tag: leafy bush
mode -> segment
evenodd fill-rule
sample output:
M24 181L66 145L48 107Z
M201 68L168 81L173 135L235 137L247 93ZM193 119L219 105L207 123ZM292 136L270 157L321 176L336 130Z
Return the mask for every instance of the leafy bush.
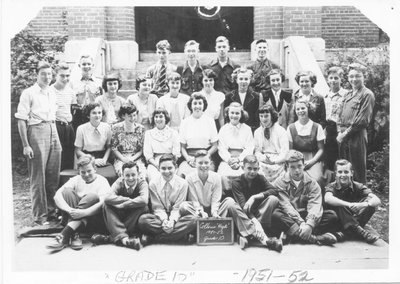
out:
M46 61L54 65L56 62L56 56L63 51L67 36L57 36L52 38L47 41L36 36L28 29L24 29L11 39L11 102L19 102L19 98L22 91L28 87L32 86L36 81L36 67L40 61Z
M333 53L325 66L326 70L333 66L341 66L345 71L343 83L343 87L347 89L352 89L347 77L348 73L347 71L348 67L351 63L359 63L367 67L367 75L365 79L365 86L371 90L375 96L375 106L370 126L368 129L368 138L369 142L368 149L369 153L382 150L384 145L389 143L389 114L390 110L389 106L390 90L390 66L389 49L388 45L383 45L376 48L360 48L356 49L352 48L344 48L338 49Z
M368 156L367 163L367 175L368 185L373 191L377 191L381 193L389 193L389 145L384 145L381 151L377 151L372 153Z

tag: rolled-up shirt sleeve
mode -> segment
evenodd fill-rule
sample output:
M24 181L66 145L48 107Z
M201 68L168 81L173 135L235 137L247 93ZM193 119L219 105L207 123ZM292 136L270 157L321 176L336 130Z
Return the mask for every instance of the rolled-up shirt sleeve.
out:
M27 91L23 91L20 97L20 101L17 108L17 112L15 113L15 117L18 119L24 120L28 120L31 109L30 104L30 96L28 92Z

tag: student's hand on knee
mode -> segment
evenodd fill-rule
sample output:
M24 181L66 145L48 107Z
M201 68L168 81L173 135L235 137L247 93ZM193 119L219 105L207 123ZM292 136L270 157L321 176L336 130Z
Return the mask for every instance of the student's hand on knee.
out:
M70 216L74 219L80 219L86 217L86 213L85 209L72 209L70 213Z
M253 207L254 199L252 195L247 201L244 206L243 209L246 213L246 214L250 215L249 214L251 210L252 205Z
M28 159L33 159L34 157L34 153L31 147L29 146L25 146L23 149L23 154L25 157L26 155Z
M211 216L214 218L221 218L218 214L218 212L217 211L213 211L212 213L211 211Z
M106 165L106 161L103 159L97 158L99 159L95 159L95 162L96 166L101 167L105 166Z

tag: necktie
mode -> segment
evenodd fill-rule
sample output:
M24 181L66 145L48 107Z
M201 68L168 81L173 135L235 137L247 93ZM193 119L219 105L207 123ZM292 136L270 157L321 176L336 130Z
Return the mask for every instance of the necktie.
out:
M264 127L264 136L268 141L270 138L270 129L266 127L265 129Z
M98 138L102 135L101 134L97 127L94 129L94 136Z
M168 198L171 186L169 182L167 182L164 187L163 189L164 193L164 197L165 207L167 208L165 208L167 212L170 212L170 208L171 206L169 198Z
M158 82L159 88L160 90L164 90L166 87L166 66L163 64L162 63L160 70L160 74Z

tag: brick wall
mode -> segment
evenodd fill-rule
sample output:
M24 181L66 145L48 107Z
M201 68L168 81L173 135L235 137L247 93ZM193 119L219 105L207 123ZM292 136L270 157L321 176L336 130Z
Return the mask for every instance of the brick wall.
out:
M279 39L283 38L283 16L282 18L283 11L283 7L254 7L254 39L259 39L263 38L267 39Z
M135 24L134 7L130 7L126 6L127 7L106 7L106 38L109 40L135 40Z
M88 37L105 38L106 34L106 28L105 24L106 20L106 11L105 7L67 7L67 17L69 36L69 40L75 40L84 39Z
M366 47L371 47L376 46L379 42L379 28L357 9L350 6L342 6L338 7L334 6L324 6L322 9L322 37L325 39L327 47L342 47L345 42L347 47L359 47L363 45Z
M321 37L326 40L326 48L335 47L353 47L362 46L371 47L376 46L379 42L379 28L357 9L350 6L289 7L254 7L254 39L264 38L269 39L279 39L289 36L298 35L308 37Z
M27 29L33 32L37 36L45 40L47 40L55 36L65 35L68 34L68 28L66 18L67 11L66 7L44 7L38 14L35 18L30 21L27 27Z
M283 23L284 21L283 30L283 37L292 36L303 36L311 38L314 37L321 37L321 7L283 7Z

